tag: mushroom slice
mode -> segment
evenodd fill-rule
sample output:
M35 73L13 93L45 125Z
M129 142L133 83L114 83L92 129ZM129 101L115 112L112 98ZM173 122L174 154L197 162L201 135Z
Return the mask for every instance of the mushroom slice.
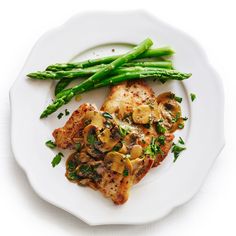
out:
M152 111L149 105L140 105L136 107L134 107L133 111L132 116L134 123L139 124L148 124L150 121L151 116L152 112Z
M104 161L108 168L109 168L113 171L126 176L131 175L132 171L132 165L129 159L125 157L125 155L118 152L113 151L111 152L110 152L105 156Z
M103 153L102 153L98 150L95 147L95 143L98 142L97 137L97 133L99 132L99 128L96 126L91 124L87 126L86 126L83 131L85 147L88 154L89 154L93 157L97 159L100 159L102 157Z
M101 131L97 137L98 138L98 142L95 144L96 148L102 152L106 152L111 150L117 145L120 140L120 137L118 129L114 128L110 130L111 129L106 128L102 132Z
M172 133L179 128L180 124L183 125L183 120L181 116L181 110L180 106L176 100L174 98L174 94L170 92L160 94L157 98L157 100L161 118L163 119L162 125L168 130L168 132Z

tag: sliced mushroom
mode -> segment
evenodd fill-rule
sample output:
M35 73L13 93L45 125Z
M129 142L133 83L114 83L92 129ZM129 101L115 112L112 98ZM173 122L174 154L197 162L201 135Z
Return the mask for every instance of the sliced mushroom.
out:
M115 145L117 145L120 140L120 135L116 135L116 132L118 132L118 130L116 131L112 129L112 130L105 128L102 132L101 131L97 137L99 142L95 144L95 147L102 152L106 152L112 150Z
M130 159L132 160L137 158L141 157L141 156L143 152L143 150L141 146L139 145L134 145L131 149L130 153L131 157Z
M152 111L149 105L142 105L135 107L133 110L132 116L134 123L139 124L148 124L150 121L151 116L152 112Z
M124 174L125 169L127 171L129 176L132 172L132 165L129 159L125 157L125 155L118 152L113 151L108 153L107 154L104 159L105 164L106 162L107 167L111 169L111 170L116 172L120 174Z
M93 157L97 159L101 158L103 154L98 150L95 148L95 144L98 142L97 137L97 133L99 132L99 128L96 126L91 124L87 126L86 126L83 131L85 147L87 152L88 153Z
M163 120L162 125L171 133L178 129L179 125L182 124L183 124L183 120L181 117L181 108L177 101L174 98L174 97L173 93L169 92L167 92L159 95L157 98L158 105L161 117Z

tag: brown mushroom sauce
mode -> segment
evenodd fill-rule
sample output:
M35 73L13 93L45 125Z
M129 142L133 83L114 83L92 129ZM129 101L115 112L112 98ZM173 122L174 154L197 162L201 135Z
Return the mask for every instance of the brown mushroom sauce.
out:
M142 173L142 169L136 170L139 163L146 161L146 165L157 166L162 161L169 151L170 146L157 142L160 147L160 152L154 157L147 151L154 137L157 141L160 136L164 136L163 140L169 141L168 145L172 145L173 136L172 133L179 128L183 128L184 122L181 116L181 108L177 101L175 101L172 92L167 92L159 95L156 99L158 105L141 105L134 108L130 109L131 113L123 114L122 120L119 114L110 114L106 112L96 110L88 112L83 119L84 128L81 133L74 138L75 146L79 144L79 149L75 152L67 159L66 166L66 176L70 181L78 183L79 185L88 186L94 189L99 188L103 181L104 175L119 175L123 178L132 177L134 183L138 182L139 177L135 180L133 176L137 173ZM150 159L148 162L144 159L146 156Z

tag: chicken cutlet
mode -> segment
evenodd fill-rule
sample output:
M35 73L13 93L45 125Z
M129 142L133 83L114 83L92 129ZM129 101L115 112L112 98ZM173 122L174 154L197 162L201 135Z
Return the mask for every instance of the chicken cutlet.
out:
M136 184L148 173L151 168L159 165L167 155L171 147L174 136L173 132L179 127L178 124L183 123L180 106L174 99L173 94L169 92L162 94L157 97L151 88L144 81L140 80L139 81L125 82L112 87L108 96L100 110L94 105L86 103L81 105L71 116L64 126L55 130L53 134L56 144L60 148L77 150L68 158L66 165L66 177L71 181L84 186L88 186L99 191L106 197L111 199L114 203L119 205L125 203L128 199L130 189L132 185Z

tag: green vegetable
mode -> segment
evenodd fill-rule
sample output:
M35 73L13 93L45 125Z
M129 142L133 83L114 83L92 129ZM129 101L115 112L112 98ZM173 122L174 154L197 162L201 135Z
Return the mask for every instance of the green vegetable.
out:
M104 118L109 119L113 119L112 115L111 114L107 112L103 112L102 114Z
M186 143L184 141L180 136L178 142L183 145Z
M121 137L125 137L130 131L130 129L126 127L122 127L120 124L119 128L119 132L121 136Z
M172 118L172 123L174 123L178 121L180 117L181 114L178 112L174 118Z
M56 144L51 140L47 140L49 141L45 142L46 146L52 149L56 147Z
M133 66L131 67L137 66L149 67L155 67L160 68L173 69L172 63L169 61L159 61L155 62L133 62L124 64L123 67L128 67ZM56 95L63 90L73 81L79 78L77 77L75 78L63 78L59 80L55 87L55 95ZM103 64L102 66L104 66Z
M88 134L87 140L89 144L94 145L94 144L96 140L96 138L94 134Z
M157 138L153 138L152 136L151 142L148 147L145 148L144 152L145 153L143 154L150 155L151 158L155 158L157 154L163 154L162 150L161 150L159 145L156 143L158 140Z
M188 117L183 117L182 119L185 121L189 120L188 119Z
M156 129L159 134L164 134L166 132L166 128L160 124L160 120L158 123L157 121Z
M192 102L196 99L196 95L194 93L190 93L191 100Z
M44 118L51 114L57 110L62 106L70 101L76 94L81 93L85 91L94 86L95 83L99 82L102 78L106 76L117 68L131 60L135 59L136 57L145 51L153 44L151 40L149 38L145 40L141 43L141 44L135 47L134 49L118 58L94 74L86 80L84 81L80 84L70 89L65 92L61 93L58 94L56 100L44 110L40 117L40 118Z
M81 62L68 63L56 64L48 66L46 70L49 71L56 71L69 70L79 68L85 68L90 67L96 65L102 64L106 64L110 63L119 58L122 56L126 55L124 54L122 55L117 55L100 58L96 59L92 59ZM136 58L140 59L141 58L159 57L166 56L170 56L174 54L174 52L171 48L167 47L163 47L163 48L150 49L137 56Z
M76 167L76 165L73 161L69 161L67 165L68 170L70 171L74 171Z
M98 72L102 69L103 69L108 65L101 65L101 66L94 68L94 67L83 69L79 69L67 71L55 71L57 72L49 71L39 71L28 74L27 76L31 78L31 79L46 80L50 79L53 80L57 80L66 79L70 80L70 82L74 79L79 78L88 77ZM161 63L159 62L135 62L130 64L128 63L123 65L127 65L126 66L119 69L114 70L113 74L115 75L124 73L129 72L144 71L148 70L163 69L168 70L169 68L162 67L158 66L153 66ZM166 62L161 62L164 63L168 63Z
M70 113L66 108L65 111L65 116L68 116Z
M57 116L58 119L61 119L62 118L64 114L63 113L59 113Z
M182 102L182 98L177 96L174 97L174 98L177 102L181 103Z
M119 143L118 144L114 146L112 150L114 151L118 151L122 148L123 144L121 142Z
M92 173L93 171L90 165L89 165L83 164L85 165L81 165L79 168L79 170L83 175L87 175Z
M60 151L53 159L51 163L52 165L52 167L54 167L60 163L62 157L64 157L64 156Z
M78 150L78 153L81 149L81 143L76 143L75 146L77 152Z
M155 70L145 70L134 72L130 72L124 73L107 78L97 83L92 86L86 88L83 92L91 89L103 87L109 85L113 85L124 81L138 79L151 79L158 80L162 82L164 82L168 80L183 80L187 79L192 75L188 73L177 72L179 71L162 69L155 68ZM64 93L66 93L70 92L70 89L63 91L57 95L57 97L61 97Z
M129 175L129 171L126 167L123 172L123 176L125 176L125 177Z
M184 124L178 124L178 128L181 129L185 128L184 127Z
M81 178L74 172L70 173L67 175L67 177L70 181L71 180L78 180Z
M172 147L172 148L171 152L174 153L174 163L178 158L179 156L182 151L186 150L186 147L181 146L177 144L174 144Z
M164 145L165 143L166 137L163 135L162 135L158 137L158 142L161 144L159 145Z

